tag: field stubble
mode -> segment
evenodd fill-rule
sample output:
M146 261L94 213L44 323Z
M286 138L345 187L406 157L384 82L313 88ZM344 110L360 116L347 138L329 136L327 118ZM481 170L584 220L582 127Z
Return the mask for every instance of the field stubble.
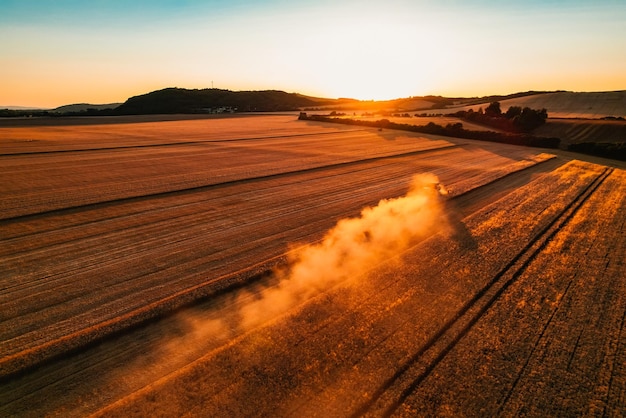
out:
M510 354L518 345L504 345L497 362L487 361L479 343L459 352L469 358L447 365L462 344L476 334L488 347L493 328L510 326L503 300L522 303L510 294L518 283L542 281L532 268L545 252L552 263L563 258L545 246L483 312L479 306L507 269L579 195L606 171L601 167L576 161L551 172L563 162L529 149L391 132L356 131L274 117L263 122L287 135L258 135L253 123L232 125L233 137L218 144L202 132L206 125L187 126L194 141L209 143L120 149L110 151L52 152L39 148L36 155L2 155L0 169L14 176L14 183L1 196L17 217L2 220L2 342L2 372L6 376L203 296L214 294L228 283L242 281L265 268L267 261L282 256L292 243L318 241L339 219L356 216L363 207L375 205L380 199L402 196L415 172L433 172L449 190L452 233L436 235L403 253L402 264L384 263L372 273L340 283L267 325L244 332L224 326L210 329L216 318L202 313L155 323L152 333L138 330L116 343L114 339L67 360L57 360L7 382L3 389L7 412L84 414L103 407L129 393L145 388L102 411L107 414L184 413L309 415L416 411L424 401L431 411L468 413L486 408L513 408L526 398L525 372L544 373L531 353L519 356ZM509 387L509 396L478 401L463 397L448 405L444 395L433 395L420 383L475 360L489 376L502 367L510 376L502 388L484 384L487 395ZM606 229L623 226L624 175L617 169L601 185L597 195L613 197L604 207L607 223L588 226L586 236L606 234L614 238L599 245L598 252L610 256L608 245L623 247L623 235ZM619 311L609 321L602 370L612 389L588 397L602 408L624 408L618 394L623 390L623 372L611 356L623 355L623 336L614 332ZM123 183L125 167L146 186L109 191L112 182ZM223 310L216 311L220 322L227 316L236 325L239 313L226 293ZM73 166L90 174L89 191L71 184ZM614 286L623 290L623 265L613 261ZM112 129L123 138L132 138L133 125ZM511 334L526 338L533 325L523 325ZM262 293L261 288L235 303L246 305ZM103 378L89 385L81 386L95 369ZM40 201L21 189L30 186L44 194ZM61 188L58 201L43 191L50 187ZM604 283L594 272L577 262L576 267ZM161 137L158 124L147 130L153 138ZM195 177L185 182L187 159ZM492 315L495 319L482 334L478 331ZM20 159L30 173L20 177ZM75 394L59 396L70 385ZM267 138L238 141L237 136ZM471 376L458 380L464 388ZM570 409L581 411L580 401Z
M336 130L316 136L289 136L258 141L227 142L222 152L200 154L207 185L184 188L164 175L180 176L187 161L192 168L198 153L185 147L167 155L176 164L162 164L160 149L140 149L145 157L134 162L137 150L124 150L128 157L98 151L95 161L91 152L54 154L36 162L38 169L34 170L29 156L7 156L2 168L13 177L5 186L1 200L17 202L11 206L20 216L3 221L2 306L0 317L4 324L0 343L5 365L20 360L19 364L64 351L93 334L114 331L117 322L124 323L146 316L146 307L190 290L200 295L213 291L212 281L233 273L233 266L251 266L281 255L289 244L318 237L340 218L357 214L362 207L375 204L380 199L403 194L413 173L427 171L437 174L455 194L551 157L521 152L518 161L471 146L460 149L456 144L438 139L419 140L402 134ZM153 187L137 188L129 183L113 203L107 200L111 193L110 176L121 176L128 171L166 192L146 195ZM76 166L82 167L92 181L89 187L72 185ZM30 189L46 191L43 202L32 198ZM157 158L142 177L138 168ZM84 205L84 195L92 195L96 203ZM54 211L45 196L55 196ZM487 161L491 161L490 171L479 168ZM284 162L286 150L290 150L288 162ZM37 170L48 174L34 176ZM299 128L308 133L307 124ZM317 137L314 149L309 144ZM20 159L24 165L20 175Z
M555 263L553 253L544 253L547 244L563 239L563 228L589 209L584 194L602 183L602 195L619 191L624 173L617 173L605 184L606 170L586 165L570 164L520 189L462 220L466 234L438 235L404 253L400 270L397 263L385 263L366 276L332 289L309 301L306 305L264 328L257 329L214 351L171 376L101 412L109 416L141 415L158 411L174 415L182 413L239 416L271 413L280 416L404 415L495 413L517 407L513 396L506 396L507 390L521 397L523 408L537 392L520 389L519 382L530 371L536 379L551 380L555 392L549 398L532 402L534 415L540 412L543 400L551 404L552 411L579 413L595 401L603 408L612 403L616 412L623 408L619 397L620 389L612 387L613 396L602 390L603 383L584 373L570 371L566 384L560 384L547 373L564 372L558 365L547 366L540 362L529 365L534 354L532 342L538 331L550 325L550 313L559 297L549 285L532 307L547 313L519 312L534 298L533 287L545 285L543 279L553 271L535 269L539 255ZM607 320L608 327L597 342L607 347L595 357L609 363L619 353L620 325L624 310L622 292L616 292L617 305L605 300L600 311L618 308ZM597 276L618 287L604 291L624 289L619 277L624 268L618 265L611 276ZM567 403L583 383L597 390L595 396L578 396L578 403ZM502 317L502 304L514 307L514 318ZM472 387L472 382L484 375L492 379ZM573 260L577 271L595 272ZM506 344L503 339L529 341L530 346L517 342ZM432 379L442 384L439 389L429 390ZM556 197L546 211L546 196ZM624 223L620 214L607 222ZM493 322L486 330L482 324L491 317ZM517 326L520 319L533 324ZM499 335L493 348L490 337ZM568 327L560 331L572 336ZM611 367L603 371L613 377ZM613 240L624 241L615 234Z

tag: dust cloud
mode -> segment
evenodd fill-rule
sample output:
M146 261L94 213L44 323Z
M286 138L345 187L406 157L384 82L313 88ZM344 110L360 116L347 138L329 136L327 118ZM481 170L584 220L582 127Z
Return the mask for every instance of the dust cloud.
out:
M391 260L400 263L400 255L411 246L435 233L451 231L443 196L447 193L433 174L420 174L413 177L408 194L398 198L381 200L376 206L363 209L359 217L340 220L318 243L299 248L292 252L285 268L274 272L274 276L266 281L248 286L245 290L224 294L200 306L188 309L164 320L154 336L152 350L126 364L129 391L133 391L186 366L216 350L227 347L251 331L274 319L286 314L315 296L337 285L358 286L367 273L379 264Z
M215 343L227 341L283 314L318 294L344 282L356 283L380 263L393 259L399 262L398 255L417 242L435 233L451 231L449 217L444 209L444 197L447 193L434 174L418 174L413 177L407 195L398 198L381 200L377 205L363 209L359 217L340 220L318 243L305 246L291 252L286 267L274 271L270 284L252 285L235 293L224 296L223 300L217 301L213 312L201 319L195 315L178 315L185 328L185 339L193 346L208 338ZM171 342L177 346L181 341Z
M450 230L443 196L447 193L433 174L420 174L413 177L408 193L398 198L381 200L376 206L363 209L359 217L340 220L318 243L299 248L291 253L286 267L273 272L274 276L267 283L248 286L243 290L225 295L213 302L210 311L180 313L177 317L180 335L160 344L160 349L167 360L156 362L167 368L166 362L187 362L203 352L217 348L261 325L288 312L313 297L341 283L358 283L360 279L379 264L393 259L400 262L397 256L414 244L437 232Z
M376 206L364 208L359 217L340 220L325 236L321 242L301 248L291 255L287 269L275 272L279 280L278 285L264 290L260 298L241 305L241 326L244 331L254 327L298 305L318 293L343 281L360 277L382 262L390 259L406 250L410 245L434 233L448 228L447 218L444 214L442 196L447 193L434 174L420 174L413 177L408 193L403 197L381 200Z

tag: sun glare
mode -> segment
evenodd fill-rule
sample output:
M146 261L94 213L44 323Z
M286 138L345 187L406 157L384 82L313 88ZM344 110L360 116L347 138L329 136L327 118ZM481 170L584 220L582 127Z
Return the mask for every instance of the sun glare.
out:
M306 62L309 70L306 78L313 88L324 93L328 97L346 97L364 100L385 100L423 94L430 89L430 81L436 74L430 74L432 67L420 61L427 55L431 61L440 59L443 55L427 45L421 46L419 40L429 28L424 25L418 28L399 22L376 18L376 16L347 17L343 16L340 23L334 21L328 22L328 26L337 29L323 33L316 33L306 40L307 45L323 45L323 48L309 48L298 53L298 63ZM407 39L415 40L415 47L407 48Z

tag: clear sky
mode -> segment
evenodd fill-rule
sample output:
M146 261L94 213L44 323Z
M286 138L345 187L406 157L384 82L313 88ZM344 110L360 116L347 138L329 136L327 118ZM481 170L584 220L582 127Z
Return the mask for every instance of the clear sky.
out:
M331 98L386 99L432 94L448 96L479 96L533 90L605 91L626 89L626 0L563 1L551 0L370 0L353 1L329 0L232 0L228 1L140 0L0 0L0 104L49 107L82 102L97 104L125 101L129 97L167 87L200 88L214 87L235 90L275 89Z

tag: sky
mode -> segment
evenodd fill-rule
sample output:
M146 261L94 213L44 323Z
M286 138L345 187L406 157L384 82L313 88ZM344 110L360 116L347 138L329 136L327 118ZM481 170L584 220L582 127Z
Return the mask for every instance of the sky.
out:
M549 0L359 0L258 0L202 1L146 0L0 0L0 105L26 106L50 108L73 103L105 104L124 101L129 97L168 87L243 90L273 89L319 97L379 100L432 94L453 97L473 97L533 90L606 91L626 89L626 0L567 1Z

